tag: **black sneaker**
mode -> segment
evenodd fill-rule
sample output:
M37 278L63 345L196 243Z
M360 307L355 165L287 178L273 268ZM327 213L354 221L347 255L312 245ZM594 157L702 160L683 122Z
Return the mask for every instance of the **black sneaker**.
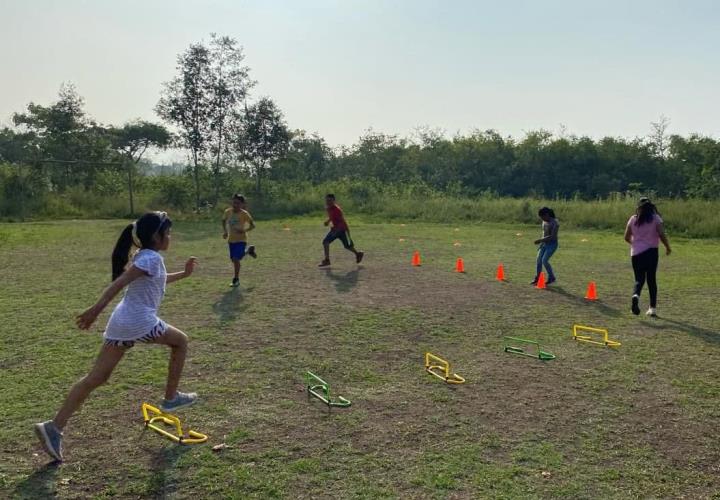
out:
M555 277L551 277L547 280L546 285L549 285L557 281Z
M254 245L252 245L248 247L247 254L251 256L253 258L257 258L256 250Z
M325 259L317 266L320 267L326 267L330 266L330 261L331 260Z
M632 297L632 301L631 310L634 315L638 315L640 314L639 301L639 296L637 295L633 295Z
M232 284L231 282L230 287L239 287L239 278L235 278L232 280Z
M357 264L361 263L362 260L364 256L364 252L358 252L356 255L356 262Z

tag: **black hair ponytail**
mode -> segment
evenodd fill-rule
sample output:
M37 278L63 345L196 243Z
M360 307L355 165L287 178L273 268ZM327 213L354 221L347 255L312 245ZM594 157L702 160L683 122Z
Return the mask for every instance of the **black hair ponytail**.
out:
M153 249L156 244L154 236L158 234L163 238L173 223L165 212L148 212L143 215L133 223L125 227L118 239L112 254L112 281L116 279L124 272L129 260L129 255L132 244L142 249Z
M542 207L538 212L538 216L541 216L546 214L550 216L551 218L555 218L556 217L553 209L552 209L548 207Z
M112 281L118 278L124 271L129 259L129 253L133 242L132 239L133 224L128 224L124 229L119 237L112 253Z
M637 212L636 225L641 225L646 223L650 223L653 221L654 217L657 212L655 205L648 201L647 203L643 203L637 208Z

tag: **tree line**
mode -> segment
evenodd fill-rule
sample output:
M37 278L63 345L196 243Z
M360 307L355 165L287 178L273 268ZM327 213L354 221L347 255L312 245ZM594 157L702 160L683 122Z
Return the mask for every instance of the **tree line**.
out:
M409 138L367 130L355 144L333 148L319 135L288 127L281 109L270 96L253 97L254 85L242 48L234 38L212 34L209 41L194 43L178 56L175 74L162 86L155 110L162 123L137 120L118 126L99 124L86 113L83 99L72 85L62 85L57 100L49 105L31 103L12 116L12 125L0 129L0 213L11 215L36 200L78 189L91 193L126 193L130 213L135 212L134 194L143 180L141 164L148 149L183 148L189 160L182 176L192 184L194 209L216 204L238 180L251 181L257 194L264 194L264 182L321 184L340 180L367 181L370 185L420 185L442 192L470 197L486 194L517 197L524 196L590 199L627 191L645 191L668 197L720 198L720 142L711 137L669 135L667 118L652 124L648 136L637 138L606 137L599 139L538 130L517 139L494 130L478 130L449 137L441 129L417 128Z

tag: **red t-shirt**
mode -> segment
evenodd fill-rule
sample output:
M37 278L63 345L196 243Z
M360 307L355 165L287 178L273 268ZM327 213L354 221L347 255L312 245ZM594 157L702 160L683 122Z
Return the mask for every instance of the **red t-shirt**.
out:
M348 226L344 218L343 213L340 207L336 204L327 207L328 216L332 224L333 229L337 231L348 231Z

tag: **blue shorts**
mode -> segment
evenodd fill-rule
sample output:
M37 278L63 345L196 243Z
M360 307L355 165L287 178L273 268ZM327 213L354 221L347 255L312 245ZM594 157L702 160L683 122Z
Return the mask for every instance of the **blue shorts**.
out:
M228 243L229 249L230 259L234 261L239 261L243 259L246 253L246 248L247 242L232 242Z

